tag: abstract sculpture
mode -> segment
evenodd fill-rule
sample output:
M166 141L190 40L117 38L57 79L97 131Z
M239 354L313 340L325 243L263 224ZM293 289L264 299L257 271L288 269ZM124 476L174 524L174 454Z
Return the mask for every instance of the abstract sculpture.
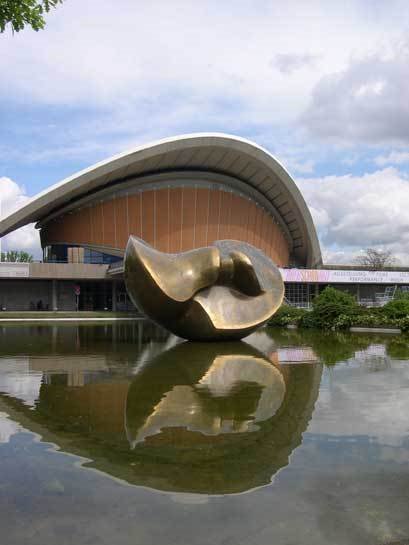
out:
M278 268L261 251L246 243L231 240L217 241L210 246L178 254L167 254L156 250L140 239L130 236L125 255L125 281L127 290L134 304L150 318L175 334L186 339L207 341L227 339L239 339L249 334L269 319L281 304L284 293L283 282Z

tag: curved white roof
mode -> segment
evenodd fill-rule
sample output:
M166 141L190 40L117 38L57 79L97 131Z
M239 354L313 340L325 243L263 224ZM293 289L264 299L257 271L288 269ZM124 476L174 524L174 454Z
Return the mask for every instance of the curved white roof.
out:
M312 218L304 200L294 181L281 164L268 151L252 142L242 138L230 135L217 133L199 133L168 138L132 149L91 166L56 184L34 197L23 207L0 221L0 237L29 223L40 221L67 205L86 196L122 181L133 179L137 182L147 175L170 172L206 172L227 176L247 185L269 202L291 238L293 255L306 266L314 267L320 265L322 261L319 244Z

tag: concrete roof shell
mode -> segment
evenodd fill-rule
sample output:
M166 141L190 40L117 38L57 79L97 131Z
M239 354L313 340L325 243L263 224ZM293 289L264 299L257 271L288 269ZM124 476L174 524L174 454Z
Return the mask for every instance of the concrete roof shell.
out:
M322 261L319 243L311 215L301 194L294 181L279 161L266 150L252 142L242 138L230 135L217 133L199 133L168 138L127 151L100 162L77 173L52 186L34 197L24 206L0 221L0 237L5 235L29 223L42 221L59 210L74 202L119 182L142 179L154 174L182 172L196 172L227 176L247 185L269 202L285 231L291 238L291 251L298 261L308 267L320 266Z

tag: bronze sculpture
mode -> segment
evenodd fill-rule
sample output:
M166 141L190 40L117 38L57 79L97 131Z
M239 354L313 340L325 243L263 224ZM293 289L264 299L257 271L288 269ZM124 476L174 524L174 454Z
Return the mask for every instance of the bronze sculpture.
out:
M206 341L228 339L239 339L248 335L271 317L281 304L284 293L284 287L280 272L273 262L259 250L246 243L232 240L216 241L211 246L177 254L168 254L158 251L137 237L131 236L125 252L125 281L128 292L134 304L150 318L175 334L186 339Z

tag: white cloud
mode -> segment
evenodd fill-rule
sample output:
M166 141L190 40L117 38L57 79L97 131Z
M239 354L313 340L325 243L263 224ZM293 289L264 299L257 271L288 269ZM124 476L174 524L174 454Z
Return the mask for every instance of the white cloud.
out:
M348 155L341 160L341 163L346 165L348 166L352 166L358 163L360 157L358 153L353 153L350 155Z
M281 73L286 74L291 74L297 71L305 68L309 68L316 64L320 56L309 54L304 54L288 53L284 54L282 53L276 55L272 61L271 64L277 68Z
M305 159L305 160L294 157L288 157L280 155L279 159L282 164L291 172L302 174L309 174L313 173L315 165L315 161L312 159Z
M7 414L3 412L0 412L0 443L8 443L12 436L22 431L22 427L18 423L11 420Z
M357 254L346 251L340 250L333 250L330 248L323 247L322 250L323 263L330 265L349 265L353 264Z
M299 179L298 184L311 210L327 262L350 262L360 250L369 247L385 248L392 251L402 264L409 264L409 217L407 211L409 207L409 180L394 168L391 167L361 176L330 176L322 178Z
M371 20L355 6L351 9L316 0L306 3L290 0L285 5L267 2L254 9L254 4L247 1L221 3L212 0L203 4L182 0L176 4L160 0L154 3L123 0L120 6L108 0L71 0L49 14L46 30L37 34L28 30L13 36L4 34L0 48L0 68L3 74L12 74L0 82L0 94L22 100L33 100L39 103L64 105L77 104L114 110L131 109L133 122L145 126L146 115L156 103L164 105L163 124L176 106L186 118L192 120L203 111L251 122L276 122L291 119L307 106L311 90L321 76L331 71L343 69L352 53L367 51L385 35L385 29L389 29L391 36L399 33L405 23L403 15L397 28L391 24L393 9L385 10L381 21ZM233 114L227 106L237 101ZM329 31L336 21L336 32ZM221 102L227 107L217 110ZM272 62L279 70L272 69ZM313 62L319 57L320 63Z
M386 155L381 155L375 158L375 163L380 166L391 165L398 165L406 163L409 163L409 151L392 151Z
M46 30L38 33L26 30L13 36L10 32L2 35L0 42L0 70L8 76L0 80L0 96L3 104L22 105L4 126L14 138L5 138L0 148L0 158L9 163L47 164L66 161L93 162L129 146L123 142L139 143L174 134L205 130L232 132L248 137L254 131L267 136L259 141L264 146L269 137L280 146L288 134L295 140L299 131L295 123L308 106L317 84L330 74L347 70L350 59L371 55L375 45L392 42L398 39L409 21L409 15L402 0L391 0L387 8L380 3L370 8L360 1L348 0L348 9L342 4L313 0L307 3L290 0L283 5L267 1L256 7L248 0L220 2L210 0L204 4L180 0L176 4L158 0L154 3L136 3L132 0L122 0L120 7L108 0L70 0L48 14ZM388 79L382 74L358 83L355 89L356 100L376 99L388 92ZM289 169L305 175L312 172L317 157L310 157L289 160ZM314 139L304 139L302 145L310 146ZM315 147L316 156L327 150ZM384 53L382 59L389 62Z
M38 398L42 381L42 373L29 373L29 358L25 356L14 358L2 358L0 369L0 392L4 393L12 397L19 399L29 406L34 407L35 403Z
M380 96L384 92L386 85L385 81L380 80L378 81L374 81L369 83L365 83L361 85L353 92L356 97L366 97L364 96L370 97L371 95Z
M2 251L13 250L26 251L34 255L35 258L40 258L41 254L39 235L33 224L30 224L19 229L2 238L1 243ZM6 177L0 177L0 194L1 208L0 219L3 218L27 203L29 199L24 187L19 186L16 182Z
M347 4L314 0L307 3L291 0L281 4L267 1L256 6L249 0L197 3L188 0L147 2L96 0L70 0L48 14L46 30L37 33L26 30L15 35L3 34L0 41L0 71L8 76L0 79L0 97L4 105L24 103L24 120L7 122L5 136L0 147L0 159L13 167L21 162L40 164L75 162L90 163L138 143L193 130L220 130L250 137L271 149L294 173L312 177L316 164L331 162L329 137L351 144L356 141L375 142L409 139L409 109L406 89L409 76L409 41L397 42L409 24L409 11L404 0L392 0L388 3L347 0ZM403 206L406 202L406 178L388 168L365 178L342 177L304 182L327 254L342 260L361 248L351 226L361 227L362 245L392 245L396 234L395 253L407 252ZM26 249L40 256L38 235L30 225L5 238L2 247ZM25 190L7 178L0 178L1 191L8 184L9 197L3 195L3 214L13 201L23 203L28 198ZM406 151L398 151L375 159L379 166L406 163ZM357 148L337 149L337 159L344 152L344 164L355 164L363 156ZM307 138L295 123L301 117L312 135L327 139L322 145L314 138ZM395 183L397 210L389 208ZM321 196L309 188L315 184L325 189ZM399 229L390 228L395 217ZM377 190L373 195L370 190L371 182ZM350 200L348 207L344 192Z
M338 436L369 435L376 437L379 442L390 445L399 445L405 442L408 435L408 425L407 416L409 408L409 397L407 393L407 386L409 382L409 367L406 361L390 360L384 353L384 346L372 345L367 350L356 353L354 357L346 362L337 364L331 371L330 388L324 381L320 396L315 405L314 418L311 422L309 432L326 434ZM338 415L341 406L343 418L334 418ZM361 403L364 395L366 403Z
M346 69L322 77L313 90L311 103L301 117L301 121L313 135L323 138L331 138L350 143L359 141L376 143L391 142L409 142L409 104L407 97L409 74L409 37L393 45L388 55L381 49L361 57L352 59Z

